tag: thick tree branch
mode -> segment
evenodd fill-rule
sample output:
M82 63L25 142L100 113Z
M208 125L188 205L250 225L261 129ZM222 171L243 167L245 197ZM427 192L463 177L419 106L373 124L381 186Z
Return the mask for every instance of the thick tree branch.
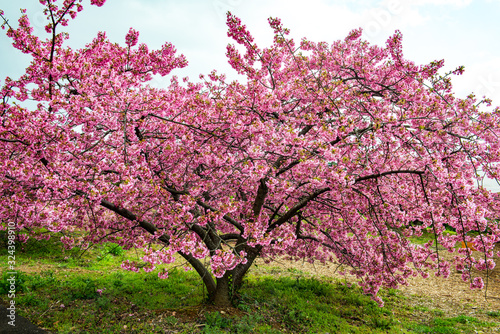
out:
M279 170L276 174L276 176L278 176L284 173L300 163L300 161L298 160L296 160L292 162L285 167Z
M260 183L254 203L252 208L254 215L254 217L258 217L260 213L266 197L268 192L268 188L266 184L266 179L264 178L260 179Z
M229 233L221 235L220 236L221 240L227 241L232 240L237 240L242 237L240 236L242 235L235 233Z
M207 232L204 228L199 225L195 224L193 224L189 226L192 231L196 233L205 244L209 250L213 250L217 249L220 242L220 239L217 235L215 239L214 236Z
M306 197L299 201L297 204L284 214L272 224L268 227L267 232L271 231L275 228L281 225L286 222L294 216L312 200L314 199L323 193L324 193L331 190L330 188L323 188L318 190Z
M206 267L204 266L202 262L192 256L192 255L184 253L179 251L178 253L185 259L187 260L190 265L194 268L202 279L204 283L207 288L208 295L210 296L214 294L216 290L216 284L213 278L210 274Z
M126 209L113 204L106 200L101 200L100 205L110 210L123 217L132 221L137 221L140 227L141 227L148 232L153 235L158 231L158 228L153 224L149 222L141 220L138 220L136 215L130 211ZM162 235L157 239L168 245L171 239L166 235ZM84 193L80 191L76 191L80 195L84 195Z

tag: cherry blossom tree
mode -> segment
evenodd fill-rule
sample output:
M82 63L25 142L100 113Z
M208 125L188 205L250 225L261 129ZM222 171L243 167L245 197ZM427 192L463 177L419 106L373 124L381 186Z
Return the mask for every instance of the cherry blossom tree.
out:
M377 293L380 287L396 287L412 276L434 274L446 277L453 268L464 271L462 276L474 289L483 287L482 279L471 274L471 269L490 271L494 266L494 244L500 240L498 196L481 185L485 177L498 181L500 153L500 110L489 108L491 101L471 95L464 99L454 97L450 76L463 73L463 68L442 75L443 60L420 66L403 57L401 32L396 32L382 48L362 40L362 30L354 30L344 39L330 44L303 39L297 44L277 18L268 19L275 38L270 48L260 48L238 18L228 13L228 34L237 44L227 46L227 60L244 79L230 82L214 71L196 83L172 77L169 87L155 88L150 84L154 75L164 76L188 63L169 42L156 51L138 43L138 32L130 28L123 45L110 42L103 32L78 51L63 44L70 37L61 29L82 10L82 0L41 0L47 20L46 37L35 36L27 15L23 12L17 28L11 26L2 11L3 25L15 48L33 57L20 79L6 78L0 90L1 221L3 229L14 220L21 240L58 236L67 247L82 246L109 241L146 251L141 263L122 263L125 270L157 271L162 279L169 275L163 264L172 263L177 255L185 259L200 276L208 292L209 299L217 305L228 305L257 256L270 260L279 256L323 262L335 261L360 278L360 285L380 303ZM409 237L422 235L427 230L435 237L424 246L412 244ZM442 250L457 253L452 264L439 257ZM455 250L455 245L461 241L470 243L478 252L466 248ZM457 234L444 233L446 225L453 228ZM91 0L91 4L102 6L105 1Z

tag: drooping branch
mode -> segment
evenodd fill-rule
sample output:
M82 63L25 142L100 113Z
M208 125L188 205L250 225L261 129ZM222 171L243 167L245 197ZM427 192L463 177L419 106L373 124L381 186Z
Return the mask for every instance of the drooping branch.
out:
M126 208L120 207L106 200L101 200L100 205L114 212L120 216L127 219L131 221L136 221L139 225L142 228L154 236L158 232L158 228L153 224L147 221L139 220L137 216L132 212ZM170 240L169 236L164 234L157 239L169 246ZM75 193L80 196L87 197L89 196L86 193L80 190L75 191Z
M192 256L192 255L184 253L185 252L177 252L185 259L187 260L190 265L194 268L202 279L207 289L209 297L215 293L216 289L216 284L213 278L210 274L206 267L204 266L202 262Z
M0 138L0 141L4 142L15 143L20 143L27 146L29 145L29 143L18 139L12 139L4 138Z
M438 234L436 230L436 224L434 218L434 216L432 212L430 212L430 216L431 218L433 231L434 235L435 249L437 257L438 273L440 273L442 269L441 270L440 264L440 260L438 244ZM420 181L420 182L424 196L426 202L430 207L431 203L427 194L427 192L422 175L419 175ZM458 210L460 217L461 219L461 214L460 210Z
M302 220L308 221L299 214L299 219L296 226L295 233L297 239L306 240L318 243L324 247L335 251L353 268L360 267L358 260L358 265L353 264L354 259L354 255L350 252L337 241L333 240L329 234L325 231L320 229L319 231L324 235L330 240L331 244L325 242L314 236L308 235L304 235L301 230L302 226Z
M159 229L153 224L149 222L141 220L138 220L136 215L132 212L127 209L117 206L106 200L101 200L100 205L110 210L123 217L132 221L137 221L141 227L151 234L155 234ZM190 264L197 272L202 279L206 287L209 294L210 295L214 293L216 289L216 285L215 282L207 269L200 261L189 254L179 251L178 253L190 263ZM170 239L167 235L163 234L158 239L167 245L170 243ZM80 191L77 192L81 195L85 194ZM200 232L199 230L196 232Z

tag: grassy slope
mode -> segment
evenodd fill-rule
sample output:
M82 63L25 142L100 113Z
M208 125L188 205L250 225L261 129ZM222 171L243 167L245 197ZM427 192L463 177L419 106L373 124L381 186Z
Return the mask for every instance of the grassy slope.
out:
M500 324L500 312L489 312L488 317L492 321L482 321L466 315L448 316L443 310L412 307L415 303L393 290L381 292L387 305L381 309L358 289L327 278L304 278L300 271L289 270L279 278L250 274L238 296L238 301L233 309L219 309L204 303L205 292L196 274L179 266L171 270L169 279L159 280L156 273L137 273L120 270L120 263L125 259L137 260L139 255L134 251L125 251L113 245L101 245L85 252L75 249L66 251L53 241L39 241L16 247L16 264L19 269L16 302L19 307L18 312L40 326L56 333L281 333L451 333L496 332ZM0 237L0 267L3 273L7 271L7 258L5 240ZM0 277L0 298L7 303L6 286L6 274Z

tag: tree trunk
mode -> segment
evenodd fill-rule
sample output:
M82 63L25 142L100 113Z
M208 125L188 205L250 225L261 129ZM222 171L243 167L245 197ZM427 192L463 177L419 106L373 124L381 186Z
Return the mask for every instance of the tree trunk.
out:
M233 293L232 278L232 272L226 272L223 277L217 279L217 283L215 291L210 301L213 302L214 305L224 307L228 307L232 306Z
M257 248L246 247L247 255L247 263L237 265L233 270L225 272L224 276L216 279L216 288L212 294L209 293L209 301L213 303L215 306L228 307L232 306L232 303L237 292L241 286L245 275L259 254L262 247L258 246Z

